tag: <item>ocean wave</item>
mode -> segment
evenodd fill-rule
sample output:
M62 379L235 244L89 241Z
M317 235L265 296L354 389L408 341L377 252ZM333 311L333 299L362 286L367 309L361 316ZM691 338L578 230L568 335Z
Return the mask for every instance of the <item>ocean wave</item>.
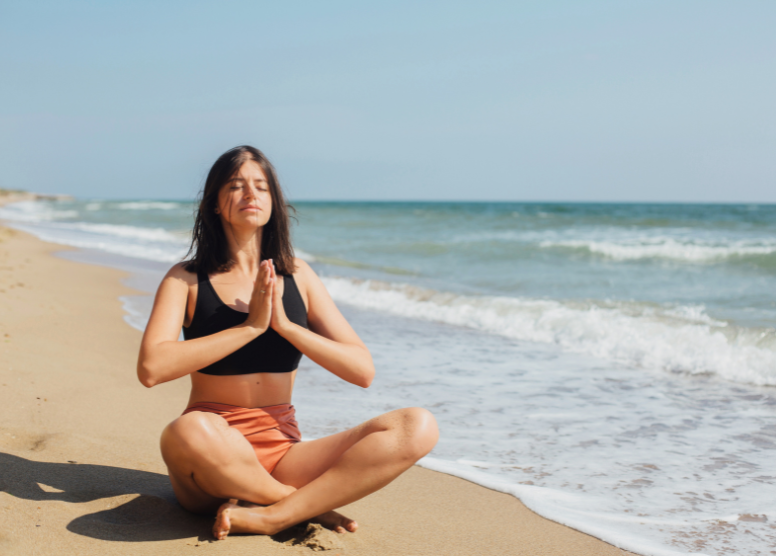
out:
M715 262L733 258L768 256L776 254L776 237L732 237L708 230L660 229L648 233L609 227L605 228L552 230L511 230L489 231L455 235L440 242L439 245L455 245L489 243L505 243L521 245L526 248L555 249L578 251L618 261L650 259L659 259L695 263Z
M450 461L427 456L418 461L419 466L435 471L458 477L493 490L514 496L519 499L529 508L540 515L603 540L619 548L651 556L704 556L703 554L671 549L644 534L644 523L680 531L687 528L688 520L677 517L673 519L657 519L626 514L611 508L611 502L599 497L537 486L506 481L499 477L478 471L472 463L465 460Z
M19 222L47 222L65 219L77 218L79 215L76 210L68 209L63 209L49 203L43 203L35 201L23 201L0 207L0 219Z
M663 259L687 262L710 262L737 257L759 256L776 254L776 240L767 239L739 240L724 242L707 242L682 240L669 237L646 237L641 239L620 241L582 240L541 241L538 245L543 248L566 248L583 250L587 252L620 261L647 259Z
M167 263L176 263L182 260L186 252L186 247L179 242L145 241L136 238L132 241L125 238L117 237L112 238L107 235L82 233L50 227L30 226L20 223L15 223L13 227L32 234L44 241L86 249L94 249L125 256Z
M475 297L419 288L405 284L325 276L324 282L336 301L403 316L464 326L521 340L555 344L567 351L583 353L636 366L692 374L713 374L728 380L759 385L776 385L776 330L739 327L711 318L700 306L670 306L633 302L564 302L553 300L487 296Z
M132 239L137 239L149 242L159 242L184 244L188 243L188 239L182 234L176 234L163 228L150 228L125 225L103 224L98 224L80 222L71 224L61 224L57 227L64 229L78 230L94 234Z
M176 202L146 201L134 201L130 202L124 202L116 204L114 208L122 210L172 210L180 208L181 204Z

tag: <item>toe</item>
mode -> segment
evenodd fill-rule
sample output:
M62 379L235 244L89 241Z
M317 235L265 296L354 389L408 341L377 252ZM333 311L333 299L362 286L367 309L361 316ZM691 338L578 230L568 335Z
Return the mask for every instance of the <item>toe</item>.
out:
M230 527L229 514L229 509L223 509L218 512L213 528L213 536L218 540L222 540L226 538L229 532Z

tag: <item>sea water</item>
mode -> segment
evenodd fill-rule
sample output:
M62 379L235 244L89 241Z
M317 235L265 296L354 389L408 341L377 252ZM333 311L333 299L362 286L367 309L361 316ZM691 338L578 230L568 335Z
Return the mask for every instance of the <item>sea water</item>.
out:
M312 263L340 308L372 351L378 374L368 391L351 386L303 358L294 399L306 437L318 437L354 425L378 413L405 406L425 406L437 416L442 434L438 445L421 465L515 495L540 514L640 554L773 554L776 537L776 205L721 205L504 203L299 203L293 233L297 255ZM188 201L79 201L20 203L0 208L0 220L47 240L85 248L66 256L130 270L132 286L152 292L168 267L187 252L194 205ZM142 330L151 308L150 296L125 297L126 322Z

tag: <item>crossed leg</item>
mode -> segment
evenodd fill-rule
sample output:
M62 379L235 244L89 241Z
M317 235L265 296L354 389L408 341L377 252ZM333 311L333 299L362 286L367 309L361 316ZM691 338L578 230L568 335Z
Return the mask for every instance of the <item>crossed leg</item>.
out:
M218 415L193 411L173 421L163 432L161 442L162 452L176 496L184 508L197 513L210 513L219 508L214 529L216 538L225 538L229 532L272 534L303 521L313 519L337 531L354 531L358 525L332 510L357 500L385 486L431 450L438 439L436 420L428 411L416 408L398 410L379 416L349 430L327 437L294 445L280 461L271 476L259 463L249 442Z
M377 417L347 431L327 437L293 446L278 464L272 475L279 483L298 489L271 505L247 507L230 501L220 506L214 528L215 538L224 539L229 532L267 534L272 534L317 516L337 528L355 530L355 524L345 518L337 525L338 514L332 510L357 500L385 486L432 450L438 438L438 429L433 415L424 409L410 408L393 411Z
M161 435L161 449L176 497L183 507L195 513L214 513L224 501L233 498L251 503L265 505L275 503L297 489L275 480L259 462L251 445L241 433L229 426L225 419L216 414L196 411L181 416L166 427Z

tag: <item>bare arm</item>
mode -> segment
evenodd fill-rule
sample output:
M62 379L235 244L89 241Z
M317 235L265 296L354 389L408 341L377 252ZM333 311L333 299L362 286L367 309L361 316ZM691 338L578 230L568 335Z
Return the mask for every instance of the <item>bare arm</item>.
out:
M177 341L184 321L188 297L190 275L179 265L170 270L163 280L157 292L151 315L142 340L137 367L138 378L143 385L149 387L193 373L223 358L246 344L266 331L270 322L272 297L275 282L268 263L262 263L249 306L248 317L244 323L211 335L183 342Z
M280 289L276 287L274 295L272 321L271 326L282 336L313 361L347 382L366 388L371 384L375 374L375 369L370 352L337 308L319 277L315 273L305 262L297 260L299 271L294 275L305 282L308 298L308 330L288 320L283 309Z

